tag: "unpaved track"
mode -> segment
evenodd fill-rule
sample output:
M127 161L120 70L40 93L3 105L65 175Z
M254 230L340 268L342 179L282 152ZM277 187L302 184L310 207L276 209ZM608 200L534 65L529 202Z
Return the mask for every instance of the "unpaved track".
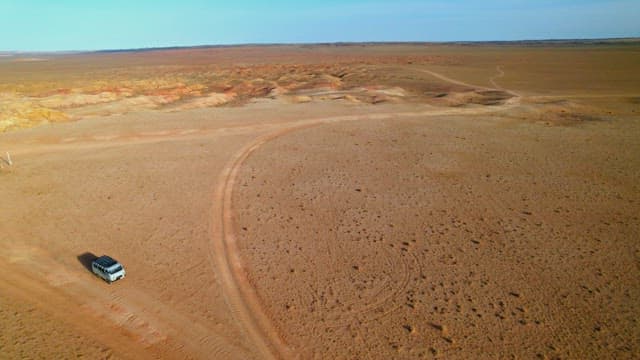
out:
M497 65L496 70L497 74L489 78L489 82L493 87L481 86L465 82L448 77L439 73L424 69L417 70L439 79L454 84L478 90L490 91L495 90L503 91L514 96L511 99L507 100L506 104L516 105L526 96L521 93L511 89L507 89L498 84L497 80L505 77L506 74L502 65ZM566 93L551 95L535 95L527 94L526 99L534 101L547 101L567 99L589 99L612 98L635 98L640 97L639 93L613 93L591 94Z
M123 223L135 230L158 230L159 237L147 237L151 231L136 232L126 229L146 241L159 239L180 240L165 250L161 248L167 243L148 244L139 241L132 254L141 255L143 250L159 249L161 254L189 249L188 255L199 255L195 257L175 257L182 266L178 272L185 275L185 286L177 286L161 276L131 273L132 277L106 293L107 286L101 286L74 261L67 261L70 251L95 249L101 246L85 249L80 241L65 247L56 244L49 249L47 241L35 241L29 228L36 221L43 224L68 223L76 218L57 219L33 213L33 220L26 215L13 227L13 236L29 245L36 244L39 251L50 250L42 253L24 250L22 257L13 257L14 239L6 238L7 246L0 251L0 269L5 275L0 280L0 296L34 303L41 310L47 309L67 326L77 327L78 333L99 340L107 336L103 344L114 350L116 355L137 358L203 358L259 357L272 358L296 357L298 349L288 347L279 336L289 334L270 323L269 307L264 308L256 295L257 290L249 281L243 265L247 265L247 272L252 263L242 263L245 253L238 253L238 246L243 244L240 230L234 228L234 212L233 196L238 202L238 195L249 161L264 150L263 145L280 136L310 126L350 121L366 121L374 119L396 119L403 116L417 116L417 121L427 116L468 115L469 123L473 123L472 116L497 114L509 116L508 111L520 101L518 96L495 106L485 106L466 104L458 108L441 108L411 104L404 108L384 105L364 108L359 114L385 110L390 113L325 117L331 114L354 113L357 107L336 111L320 107L316 114L312 105L299 108L293 105L293 114L277 115L253 117L246 122L253 125L243 126L247 118L223 117L221 124L216 122L217 110L191 118L191 112L182 113L185 122L157 122L155 113L148 114L154 123L139 122L134 116L131 127L117 116L113 119L82 126L65 128L72 134L52 129L3 138L0 155L9 150L14 157L15 167L0 170L2 180L28 180L27 185L14 187L25 192L26 197L17 191L5 205L18 204L22 198L33 201L23 206L27 215L33 210L79 205L81 209L91 210L93 205L104 200L112 189L125 189L124 194L151 193L148 188L135 190L134 185L155 185L154 190L166 190L166 194L190 200L202 194L214 195L214 204L209 203L209 197L176 208L172 211L164 211L180 201L161 203L152 209L150 199L148 205L137 212L141 215L172 213L181 223L174 227L157 221L157 225L145 217ZM43 193L44 197L62 201L45 203L35 196L36 191L56 186L55 178L50 176L49 170L54 167L61 170L52 174L82 174L94 182L85 189L101 190L106 185L110 188L93 197L79 196L68 203L60 196ZM486 75L476 81L486 86L479 86L451 78L430 70L421 70L413 65L405 67L415 71L421 71L443 81L465 87L462 93L500 90L518 95L501 87L505 73L501 65L496 67L497 74L482 70ZM594 97L639 97L625 93L619 96L598 94L565 95L575 89L567 86L551 87L557 91L540 92L554 96L531 96L537 91L522 87L528 101L565 99L569 97L589 98ZM505 58L504 68L517 79L524 81L533 77L528 67L518 67L509 56ZM92 221L106 214L95 211L87 213L77 212L79 222L96 223L96 230L112 226L114 222L106 225ZM611 92L624 91L624 84L634 90L633 83L615 78L616 72L610 72L613 82L601 90ZM78 168L96 159L101 161L89 168L95 172L84 171L70 172L65 169L67 164ZM184 242L171 231L177 229L189 229L193 227L202 230L197 233L185 231ZM590 91L591 79L585 76L586 80L576 83L575 90ZM164 172L171 172L173 177L163 186L154 183ZM42 271L53 268L63 270L65 279L56 278ZM196 208L200 217L190 214L180 214L181 210ZM146 203L131 195L127 205ZM424 67L444 68L445 64L433 63L429 60ZM369 349L361 358L376 357L380 354ZM148 262L152 270L162 270L160 262ZM48 227L40 226L36 230L46 238ZM69 211L47 211L55 215L76 214ZM129 159L127 152L136 153L140 151L143 155ZM93 327L91 320L102 320L103 326ZM364 327L358 329L361 338L368 336ZM160 290L143 287L148 285L164 285ZM156 341L161 345L145 349L141 348ZM544 77L535 84L544 91ZM195 184L197 189L180 188L186 184ZM168 334L169 345L164 345L161 339ZM104 334L103 329L115 330L117 334ZM10 210L5 220L20 212ZM198 178L202 181L184 181L185 177ZM199 291L204 285L211 286L211 291ZM82 158L80 149L93 155ZM598 69L596 60L587 70ZM226 134L232 133L234 137L217 136L219 132ZM332 318L338 328L345 323ZM99 233L108 235L117 234L114 230ZM59 180L69 180L72 176L59 176ZM551 72L547 81L557 80ZM561 66L553 66L556 71L565 71ZM116 196L114 207L122 204ZM488 62L493 67L498 63L493 59ZM145 176L126 178L143 172ZM187 149L170 153L180 146ZM77 233L88 233L84 226ZM212 303L218 310L209 312ZM568 69L574 70L574 64L570 61ZM487 203L490 208L494 206L489 197ZM366 309L377 306L378 302L370 302L371 306ZM186 56L187 62L192 63L192 56ZM152 223L157 227L137 225ZM357 128L367 127L368 123L362 123ZM188 298L195 298L193 302L183 302ZM126 68L128 63L122 63L119 68ZM200 307L191 305L199 302L204 305ZM131 210L124 214L138 215ZM403 287L404 277L397 285ZM168 150L154 152L150 150L163 150L165 145ZM168 161L156 161L166 156ZM199 220L190 224L184 220ZM194 203L206 205L195 208ZM585 55L581 53L575 59L580 59ZM104 175L111 175L112 179L105 179ZM109 217L119 221L118 215ZM205 314L209 320L199 319ZM59 231L70 236L74 233ZM324 126L334 130L337 126ZM308 119L314 115L322 118ZM99 157L92 154L104 152ZM31 180L41 174L36 182ZM167 127L178 128L163 131ZM334 54L327 60L333 61ZM278 101L274 106L282 106ZM191 166L183 165L193 162Z
M496 83L496 80L505 76L505 72L503 70L501 65L497 65L496 68L497 74L489 78L489 83L493 86L491 87L481 86L468 83L448 77L439 73L424 69L418 70L428 74L439 79L453 84L471 88L475 90L488 91L502 91L508 94L512 95L512 97L505 101L505 105L516 105L520 103L522 99L522 95L515 91L507 89L503 87Z
M496 68L497 72L498 72L497 75L494 76L489 79L489 81L494 88L501 90L503 90L503 88L495 82L496 79L501 78L505 76L505 73L500 65L499 64Z
M512 105L507 104L498 106L472 106L464 108L430 108L424 111L338 116L301 120L283 123L266 123L250 126L226 127L210 130L182 129L162 132L121 134L83 138L67 138L36 144L20 145L14 153L20 155L55 151L92 150L110 147L199 138L206 138L218 132L264 133L234 155L220 173L214 194L212 233L210 254L216 261L216 269L228 304L234 317L251 340L256 355L262 358L294 358L294 351L283 342L247 278L234 234L233 224L232 197L238 172L244 161L256 150L269 141L292 131L312 126L347 121L361 121L402 117L481 114L495 113L510 109ZM165 334L183 334L181 342L189 354L196 356L215 355L229 357L233 348L224 343L209 339L207 344L199 343L212 332L193 322L139 291L128 289L136 294L133 299L103 299L95 307L83 308L87 315L95 315L124 330L108 335L86 331L92 338L101 339L112 348L125 350L125 355L137 358L154 355L136 345L144 344L151 345L164 339ZM18 263L0 263L0 267L5 274L18 274L4 278L8 288L15 288L15 298L29 298L31 289L41 289L41 298L47 298L52 305L37 303L54 313L67 314L79 305L69 300L79 293L89 291L88 298L101 299L100 290L95 288L90 277L69 280L72 290L57 289L57 285L44 281L36 281L37 275L30 275L33 279L26 282L19 273L24 267ZM78 325L85 332L82 313L78 318L70 317L70 323ZM111 300L118 309L107 310ZM133 313L142 315L130 321ZM46 256L38 256L36 260L46 260ZM50 298L45 295L49 292L53 293Z
M228 359L236 358L240 350L227 343L224 338L211 335L217 332L192 319L187 315L175 311L161 301L126 283L118 284L121 289L120 295L110 293L107 285L86 273L79 275L69 268L57 262L54 257L45 250L34 247L18 247L7 250L0 251L0 271L4 274L0 280L1 295L33 303L60 320L71 324L82 332L114 349L119 357L135 359L166 356L179 357L179 353L163 353L154 348L156 344L164 342L167 338L180 333L182 346L187 349L189 354L202 358L214 355ZM96 321L117 324L118 330L104 331L103 327L93 325ZM125 292L130 296L123 296Z
M433 116L490 113L502 111L512 107L511 105L493 106L494 107L437 109L419 112L403 112L354 116L340 116L298 121L283 126L279 129L258 138L235 155L221 172L213 199L212 246L212 257L216 260L218 272L224 289L225 297L235 319L240 322L244 330L256 347L259 356L265 358L292 358L294 351L285 344L269 317L264 311L259 298L249 281L243 265L233 227L234 216L232 206L233 191L239 169L247 158L264 144L278 137L297 130L317 125L347 121L390 119L396 117Z
M116 349L117 356L132 359L144 358L149 356L149 349L141 347L137 344L137 340L120 331L114 331L106 333L100 331L100 327L93 326L93 322L86 320L91 317L90 311L80 303L70 298L68 294L61 290L43 282L39 279L0 259L0 270L3 274L0 285L2 295L14 299L18 299L45 309L49 313L64 317L65 322L73 323L75 327L83 333L90 335L94 339L98 339L110 348ZM126 353L119 352L119 349L127 349Z
M420 69L419 71L433 76L434 77L449 83L475 89L484 90L497 90L488 87L476 85L465 82L459 80L453 79L439 73L424 69Z

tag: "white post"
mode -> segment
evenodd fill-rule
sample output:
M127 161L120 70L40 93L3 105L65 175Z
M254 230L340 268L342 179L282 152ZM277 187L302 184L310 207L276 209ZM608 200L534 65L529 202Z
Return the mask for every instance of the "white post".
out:
M8 151L6 152L7 158L7 162L11 167L12 165L12 161L9 153Z

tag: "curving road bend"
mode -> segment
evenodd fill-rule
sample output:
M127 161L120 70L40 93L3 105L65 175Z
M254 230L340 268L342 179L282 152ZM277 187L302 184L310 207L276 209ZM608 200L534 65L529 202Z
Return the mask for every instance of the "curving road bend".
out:
M234 233L234 220L232 204L234 188L239 170L249 156L267 142L291 132L308 127L337 122L393 118L396 117L433 116L496 113L510 108L515 104L509 103L504 105L481 108L459 108L437 109L418 112L405 112L351 116L340 116L298 121L284 125L280 128L257 138L233 156L220 174L213 198L213 207L211 249L211 256L215 261L226 301L231 310L233 316L256 347L257 355L262 358L273 359L285 359L295 357L295 350L285 343L263 307L255 290L250 283L240 255L236 237ZM490 89L461 82L427 70L423 71L451 83L481 89Z

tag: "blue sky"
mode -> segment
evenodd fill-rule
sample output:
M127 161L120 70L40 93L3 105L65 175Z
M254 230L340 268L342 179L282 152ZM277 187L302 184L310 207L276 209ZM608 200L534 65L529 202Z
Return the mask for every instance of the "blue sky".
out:
M352 0L297 1L285 0L259 1L240 0L218 1L190 0L175 1L155 0L0 0L0 50L11 51L89 50L213 44L379 41L517 40L522 39L625 37L640 37L640 0L546 0L482 1L460 0L441 1L415 0L380 1Z

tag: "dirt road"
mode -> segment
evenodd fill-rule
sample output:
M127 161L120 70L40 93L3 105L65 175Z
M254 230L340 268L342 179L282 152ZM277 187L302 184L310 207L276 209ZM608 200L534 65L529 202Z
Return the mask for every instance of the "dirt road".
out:
M596 353L608 346L600 341L608 330L613 345L623 348L636 326L624 320L625 296L637 293L634 281L601 266L609 255L584 263L593 254L616 254L627 266L636 249L625 239L636 230L631 221L635 195L627 179L634 166L635 124L567 101L568 95L522 94L500 85L515 77L513 64L484 66L472 82L402 61L402 76L418 70L439 80L436 84L405 83L425 93L452 97L452 104L423 103L401 91L374 106L338 97L295 104L275 95L238 107L117 115L2 134L0 152L10 151L14 165L3 163L0 172L0 272L0 321L10 330L0 337L4 353L26 358L34 348L60 355L127 358L287 358L340 355L365 358L468 354L468 350L489 350L496 341L512 341L503 348L516 353L524 342L530 351L567 324L563 316L566 300L576 303L577 325L604 331L572 343L566 329L561 331L561 345L537 350L551 357L571 354L572 345L585 345ZM81 256L109 254L126 264L128 278L110 286L92 276ZM545 275L533 280L564 296L542 298L513 290L530 270ZM358 65L352 73L350 67L328 68L330 83L383 74ZM557 253L581 266L579 290L571 287L577 280L564 270ZM311 219L305 206L334 209L326 218ZM607 296L617 313L592 316ZM620 101L633 115L634 95L620 90ZM575 96L605 100L610 87L602 86L602 93ZM575 115L569 124L554 122L553 114ZM466 99L476 93L486 94L491 105ZM589 241L576 247L561 237L573 239L576 234ZM342 241L360 236L376 244L350 243ZM493 337L481 344L470 342L481 334ZM593 227L583 228L580 219L591 216ZM529 199L553 206L553 215ZM322 92L338 94L323 82ZM521 202L538 210L514 208ZM484 80L483 76L495 67L496 74ZM545 315L541 303L553 305ZM615 319L621 330L607 326ZM468 167L454 165L462 157ZM551 271L537 271L541 262ZM396 181L376 182L392 175ZM627 294L615 291L624 284ZM589 216L582 209L597 209ZM355 283L359 292L348 293ZM487 81L491 87L473 85ZM617 220L604 215L617 213Z

